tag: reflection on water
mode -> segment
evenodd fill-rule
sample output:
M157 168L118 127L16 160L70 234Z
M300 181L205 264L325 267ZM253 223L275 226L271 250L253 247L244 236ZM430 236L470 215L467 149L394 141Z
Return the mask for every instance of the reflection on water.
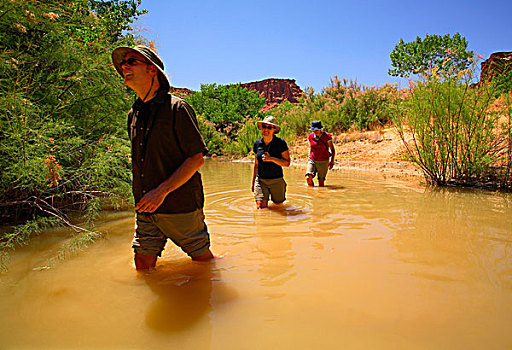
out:
M210 303L213 279L213 264L191 264L187 261L182 261L178 263L174 263L169 261L164 261L156 271L142 275L141 273L142 278L155 294L158 298L149 306L146 316L146 323L148 327L161 332L177 332L189 329L211 310Z
M512 347L512 212L510 195L463 189L431 189L398 180L347 172L329 172L326 188L306 187L302 169L285 169L288 186L287 200L284 205L256 211L251 189L252 165L208 161L202 169L206 196L206 220L212 236L212 251L221 258L212 263L194 263L169 243L154 272L143 274L134 272L130 244L134 223L132 212L107 214L97 227L108 236L76 257L60 263L50 270L40 270L58 249L67 235L67 231L53 231L16 252L9 270L0 280L0 349L53 349L58 348L99 349L197 348L214 349L309 349L313 348L378 349L471 349Z

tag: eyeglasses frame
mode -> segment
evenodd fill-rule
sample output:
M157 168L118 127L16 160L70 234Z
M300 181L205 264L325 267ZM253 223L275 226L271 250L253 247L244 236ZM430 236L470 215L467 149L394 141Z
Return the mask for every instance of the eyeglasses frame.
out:
M124 58L122 61L121 61L119 66L123 66L124 64L128 64L129 66L133 66L136 61L139 62L149 65L151 65L152 64L148 62L143 60L132 57L129 58L125 60Z
M267 124L262 124L261 127L263 129L272 130L277 128L273 125Z

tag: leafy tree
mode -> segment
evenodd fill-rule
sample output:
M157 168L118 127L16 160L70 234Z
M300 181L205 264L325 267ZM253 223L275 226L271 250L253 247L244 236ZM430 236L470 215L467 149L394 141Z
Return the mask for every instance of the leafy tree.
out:
M137 8L141 5L141 0L88 0L91 8L97 16L101 19L100 23L109 34L111 42L115 42L120 39L121 39L123 31L131 30L132 29L130 25L136 19L147 12L147 10L140 10Z
M130 186L129 144L125 129L125 117L134 96L128 91L112 66L110 55L113 48L120 45L134 45L135 39L131 34L120 35L140 12L127 9L141 1L96 2L87 0L43 1L0 0L0 169L0 215L3 223L20 223L28 219L34 222L43 222L41 218L52 217L58 222L69 226L79 233L80 242L87 241L81 233L93 238L97 235L71 223L67 215L71 212L81 213L83 219L93 219L100 207L98 198L109 199L121 203L129 198ZM7 249L27 239L41 225L28 222L24 230L15 230L12 235L0 234L0 268ZM112 6L111 13L117 13L116 21L106 18L101 8L108 3Z
M467 51L468 42L458 32L452 37L448 34L443 36L427 34L424 39L417 37L415 41L406 43L401 39L395 47L390 55L392 68L387 71L390 76L409 77L413 74L423 74L434 68L442 70L446 70L450 69L454 72L462 71L470 66L474 54L473 51Z
M186 99L198 114L202 115L208 120L214 123L217 127L222 129L229 124L243 121L247 116L255 116L264 105L264 98L259 96L258 91L247 89L240 84L234 85L218 85L214 84L201 84L201 92L196 92L188 96Z

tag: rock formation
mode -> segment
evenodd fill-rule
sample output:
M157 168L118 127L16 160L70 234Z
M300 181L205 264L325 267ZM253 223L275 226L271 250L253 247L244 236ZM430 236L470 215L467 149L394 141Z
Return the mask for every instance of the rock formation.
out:
M265 98L265 104L260 111L265 112L274 108L281 103L288 100L291 103L297 103L299 98L302 96L303 92L293 79L287 79L271 78L264 80L246 83L240 85L249 89L258 91L260 96ZM183 98L189 95L192 91L186 88L171 87L170 92L175 95Z
M240 85L249 89L259 91L261 97L265 97L265 105L262 109L263 112L270 110L274 108L281 103L288 100L291 103L297 103L299 98L302 96L303 92L296 83L295 79L283 79L271 78L269 79L241 84Z
M492 54L488 59L481 63L481 69L480 82L490 81L493 77L512 71L512 52L496 52Z
M189 89L187 88L182 88L172 87L171 85L169 92L170 90L170 93L181 98L183 98L191 94L193 92Z

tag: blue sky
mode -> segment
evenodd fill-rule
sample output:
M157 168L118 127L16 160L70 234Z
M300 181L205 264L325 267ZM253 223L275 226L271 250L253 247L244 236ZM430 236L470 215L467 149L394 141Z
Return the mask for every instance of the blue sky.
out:
M270 78L286 78L295 79L301 88L312 87L317 92L329 85L330 77L348 78L368 86L398 82L405 87L407 82L390 76L386 73L390 67L389 54L402 37L407 43L427 34L452 35L458 32L470 43L468 48L488 58L491 53L499 51L512 51L512 1L461 1L369 0L341 1L263 0L257 1L235 0L189 0L185 1L157 0L143 0L141 7L149 11L136 22L146 38L154 41L173 86L199 90L201 84L209 83L226 84L255 81Z

